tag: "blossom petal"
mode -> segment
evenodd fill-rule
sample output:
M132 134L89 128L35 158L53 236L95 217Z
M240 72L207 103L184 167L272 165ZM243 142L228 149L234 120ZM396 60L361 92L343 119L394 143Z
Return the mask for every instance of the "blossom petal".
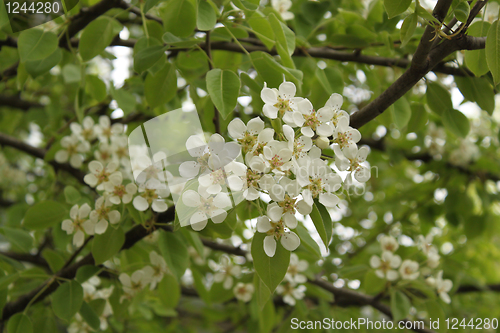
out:
M149 205L149 204L146 199L141 196L136 196L133 201L133 205L136 209L140 211L144 211L148 209Z
M266 216L261 216L257 218L257 231L263 233L265 233L273 228L268 217Z
M264 250L267 256L272 257L275 255L276 249L276 241L274 238L274 236L266 236L263 243L264 245Z
M286 250L290 251L294 251L300 244L300 238L294 232L288 231L290 232L285 232L281 237L281 243Z
M179 172L181 176L181 177L188 178L192 178L198 175L200 168L200 166L198 162L192 161L187 161L182 163L179 167Z

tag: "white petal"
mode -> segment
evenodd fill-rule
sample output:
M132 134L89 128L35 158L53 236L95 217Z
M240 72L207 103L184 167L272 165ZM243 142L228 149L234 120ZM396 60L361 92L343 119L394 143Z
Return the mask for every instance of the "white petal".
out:
M275 90L268 88L263 88L261 92L261 99L267 104L276 104L278 100L277 99L277 93Z
M295 217L292 213L288 212L289 213L284 214L284 221L287 227L291 229L292 229L296 228L298 223Z
M273 206L269 205L268 208L267 212L269 217L273 222L277 222L281 219L283 212L283 208L277 205Z
M187 139L186 144L186 148L187 148L190 155L194 157L201 157L203 154L207 145L203 138L198 135L192 135Z
M290 98L295 96L296 90L296 89L295 85L291 82L283 82L279 87L279 94L280 94L282 98Z
M225 219L227 217L227 213L225 210L221 209L217 209L213 211L212 211L210 215L211 218L214 223L222 223Z
M152 207L153 211L158 212L164 212L168 209L168 205L162 200L157 199L152 201Z
M221 135L216 133L211 136L208 143L209 149L211 152L216 154L220 152L223 148L224 149L225 140Z
M121 217L121 213L116 210L115 210L108 212L109 221L111 224L115 224L119 222Z
M328 207L335 207L340 201L340 200L335 194L325 193L321 193L319 196L319 202L325 206Z
M381 264L381 261L379 257L375 255L373 255L370 259L370 266L373 268L379 268Z
M296 206L298 212L303 215L307 215L311 213L312 209L312 206L308 204L303 200L302 200L298 202Z
M333 133L333 129L330 125L326 124L321 124L321 125L317 127L316 132L319 136L322 136L327 137L332 135Z
M260 132L257 138L258 142L265 143L267 143L274 139L274 129L270 128L266 128Z
M140 211L144 211L148 209L149 205L149 204L146 199L141 196L136 196L133 201L133 205L136 209Z
M256 117L252 119L247 123L247 130L250 134L255 135L259 134L264 128L265 125L263 121L258 117Z
M331 120L333 116L333 112L332 108L328 107L322 107L324 108L320 108L317 112L317 119L323 122L327 122Z
M300 238L293 232L286 232L282 235L281 239L281 243L285 249L289 250L290 251L294 251L300 244Z
M106 220L102 219L95 225L95 233L98 234L102 234L106 231L108 226L108 222Z
M64 163L68 161L69 155L67 151L65 150L59 150L55 155L55 160L59 163Z
M78 230L75 234L73 238L73 243L76 247L80 247L83 245L85 238L85 236L83 232L84 231Z
M301 129L301 133L306 136L309 137L313 137L314 135L314 131L309 127L302 127Z
M264 250L266 254L270 257L272 257L275 255L276 247L276 242L274 238L274 236L266 236L264 239Z
M74 229L74 225L72 220L67 219L62 222L62 227L61 225L62 230L66 231L68 235L73 233Z
M196 191L192 190L186 190L182 195L182 200L185 205L191 207L199 207L201 204L200 196Z
M263 112L265 116L271 119L276 119L278 114L278 109L275 107L269 104L265 104L263 108Z
M230 136L234 139L239 139L243 137L246 130L246 126L242 120L238 118L234 118L228 125L228 131Z
M78 154L73 154L71 157L69 162L72 167L77 169L80 168L83 162L83 156L82 156Z
M88 166L89 167L89 171L94 174L97 174L102 172L104 168L102 164L103 163L101 163L97 161L91 161Z
M343 98L340 94L336 93L333 93L328 100L325 105L330 107L336 110L340 109L343 103Z
M193 214L190 219L190 224L194 231L199 231L203 229L204 229L207 224L207 216L203 213L201 212L197 212Z
M232 206L231 200L227 194L223 192L221 192L215 196L213 203L216 207L221 208L225 208L229 206Z
M369 169L366 167L361 166L361 167L356 170L354 174L355 179L360 182L363 183L369 180L371 175L370 174L370 169Z
M257 218L257 231L263 233L265 233L273 228L268 217L266 216L262 216Z
M197 176L199 172L200 168L200 166L198 162L192 161L187 161L182 163L179 167L179 172L181 176L182 177L187 178L191 178Z

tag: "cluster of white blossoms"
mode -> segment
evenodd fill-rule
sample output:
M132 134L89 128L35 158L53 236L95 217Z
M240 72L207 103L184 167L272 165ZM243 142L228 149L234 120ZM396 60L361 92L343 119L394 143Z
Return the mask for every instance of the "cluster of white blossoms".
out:
M267 256L274 257L278 241L288 251L294 251L300 244L299 236L293 231L297 226L296 214L309 215L316 202L330 208L334 207L341 201L337 195L342 186L342 179L335 169L345 172L346 176L344 183L351 184L354 180L365 183L370 177L369 168L364 164L369 150L365 147L358 149L357 144L361 138L360 132L349 126L349 114L342 110L343 98L338 94L333 94L322 108L315 110L308 99L295 96L296 88L292 82L283 82L278 89L262 88L261 97L264 102L263 113L273 124L275 129L266 126L265 121L258 117L252 119L246 124L238 118L232 120L228 126L229 135L236 141L226 143L223 137L218 134L212 135L207 145L202 138L193 135L185 142L188 153L197 160L182 163L179 167L179 174L187 179L198 177L196 182L182 193L182 202L193 209L188 222L195 231L205 228L209 218L215 223L222 223L233 203L237 204L242 200L253 201L259 199L258 207L266 204L261 198L264 193L272 200L267 204L266 213L258 218L257 231L265 234L264 249ZM335 155L334 162L322 156L322 149L332 149Z
M120 302L126 299L131 299L139 292L149 285L151 290L155 289L157 285L163 278L165 274L169 273L165 259L156 252L152 250L149 255L151 264L133 272L131 276L126 273L122 273L119 275L119 279L122 284L124 294L121 296Z
M380 278L389 281L394 281L400 278L404 280L415 280L421 276L429 275L428 273L439 266L440 258L437 247L432 244L434 235L432 232L426 236L420 235L417 237L416 246L427 258L424 263L428 267L421 267L418 261L407 259L403 261L399 255L395 254L399 247L398 241L394 237L387 235L382 236L380 239L382 253L380 256L374 255L370 258L370 266L375 270L375 274ZM450 303L450 299L448 293L451 289L453 285L451 281L442 279L442 271L439 271L435 277L429 276L426 280L428 285L435 288L438 294L445 303Z

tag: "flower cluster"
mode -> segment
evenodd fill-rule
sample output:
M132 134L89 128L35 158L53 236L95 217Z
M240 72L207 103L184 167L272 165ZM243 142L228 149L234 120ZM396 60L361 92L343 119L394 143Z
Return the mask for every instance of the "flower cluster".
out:
M443 280L442 276L443 272L439 271L435 277L429 276L429 272L439 266L440 258L437 247L432 244L434 236L432 232L426 236L420 235L417 238L416 246L427 259L424 263L428 267L423 267L416 261L408 259L402 260L400 256L394 253L399 249L399 242L392 236L385 235L380 238L382 253L380 256L374 255L370 258L370 266L375 270L375 274L380 278L389 281L395 281L400 278L403 280L415 280L422 276L428 276L425 280L427 284L435 289L437 293L444 302L450 303L450 298L447 293L451 290L453 283L449 280Z
M192 209L189 218L189 222L195 231L205 228L209 218L215 223L222 223L227 215L227 210L242 200L254 201L266 194L272 201L267 203L266 213L258 218L257 231L266 234L263 245L266 254L271 257L275 254L278 241L288 251L294 251L300 244L299 236L293 231L297 226L297 214L306 215L310 214L316 202L330 208L335 207L340 201L338 196L343 180L333 167L348 174L344 183L350 184L354 181L365 182L371 177L368 167L364 165L368 152L366 147L358 149L357 144L361 137L360 132L349 126L349 115L342 109L343 97L333 93L324 106L316 111L308 99L295 96L296 88L292 82L283 82L278 89L262 88L261 97L264 102L263 113L277 127L266 127L265 121L258 117L252 119L246 124L238 118L232 120L228 126L229 134L235 142L227 142L218 134L213 134L207 144L201 137L193 135L186 142L187 151L196 160L183 162L179 167L180 176L193 181L182 193L182 203ZM335 162L322 157L322 148L334 150ZM264 205L264 201L258 200L258 206Z

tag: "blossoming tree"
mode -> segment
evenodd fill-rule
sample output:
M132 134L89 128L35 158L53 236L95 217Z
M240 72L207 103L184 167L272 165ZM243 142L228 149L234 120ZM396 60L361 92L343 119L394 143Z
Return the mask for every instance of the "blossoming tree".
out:
M55 2L41 15L27 2L0 4L0 327L7 332L161 332L168 331L288 332L299 319L301 329L322 318L388 320L419 332L484 329L491 332L498 328L500 279L499 256L500 181L498 84L500 80L499 2L478 0L267 1L249 0L82 0Z

